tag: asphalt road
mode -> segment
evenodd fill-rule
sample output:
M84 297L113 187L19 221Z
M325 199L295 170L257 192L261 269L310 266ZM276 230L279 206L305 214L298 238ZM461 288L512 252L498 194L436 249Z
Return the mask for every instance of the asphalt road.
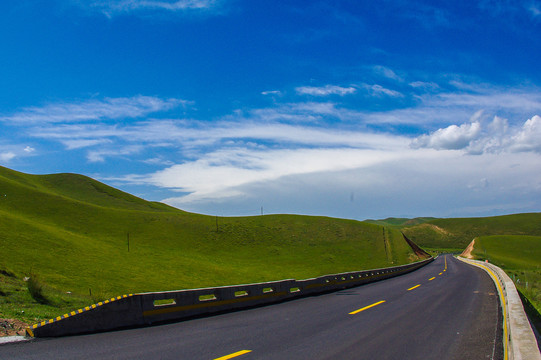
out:
M501 319L497 291L492 281L484 271L456 260L451 256L440 256L437 260L413 273L343 291L286 302L279 304L165 325L97 334L50 339L38 339L34 341L0 346L0 359L236 359L240 360L261 359L503 359Z

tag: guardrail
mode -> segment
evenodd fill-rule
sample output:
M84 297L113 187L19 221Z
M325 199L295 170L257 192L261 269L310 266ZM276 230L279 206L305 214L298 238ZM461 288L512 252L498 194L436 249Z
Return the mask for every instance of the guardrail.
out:
M387 268L343 273L302 280L291 279L261 283L174 291L156 292L124 295L104 301L53 319L39 323L27 328L27 335L34 337L52 337L106 331L123 328L142 326L159 322L181 320L193 317L270 304L297 298L345 289L411 272L435 260L431 258L415 263Z
M485 262L457 257L461 261L468 263L481 268L487 272L494 281L500 295L500 300L504 317L503 332L504 330L504 356L505 360L541 360L541 354L536 339L525 312L520 298L513 282L503 270L495 265Z

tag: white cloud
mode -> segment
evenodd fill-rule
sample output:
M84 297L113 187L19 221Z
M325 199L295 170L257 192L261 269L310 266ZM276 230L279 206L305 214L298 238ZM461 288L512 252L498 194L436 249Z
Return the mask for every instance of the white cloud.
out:
M154 10L159 10L175 12L180 11L208 10L213 8L217 5L217 0L100 0L87 3L83 2L79 2L79 5L86 8L91 8L100 11L109 17L111 17L119 13L126 13L145 10L150 11Z
M162 183L169 186L188 185L177 189L188 191L188 195L169 198L165 202L189 211L211 214L236 215L258 214L260 205L264 205L267 213L298 213L318 215L328 215L329 209L333 209L333 216L358 219L389 216L389 208L394 216L472 216L492 212L533 211L541 200L540 155L533 153L509 153L474 156L455 151L424 149L405 149L400 153L375 152L346 149L335 149L330 153L301 151L297 153L247 154L239 150L238 154L214 154L198 162L190 162L172 167L151 177L156 185ZM301 165L301 169L289 171L284 164ZM244 157L250 166L242 167ZM350 200L354 192L354 201Z
M414 81L415 82L410 82L409 85L414 88L420 88L428 90L435 90L439 88L439 85L436 83L432 82Z
M30 146L27 146L22 150L27 153L31 153L35 151L35 149L34 148Z
M536 115L527 120L519 131L512 137L511 142L511 149L515 151L532 151L541 153L541 116Z
M411 144L412 148L426 148L456 150L462 149L471 154L512 152L534 152L541 153L541 117L536 115L526 121L521 126L509 127L508 120L496 116L488 125L482 126L480 122L476 121L469 124L453 125L439 129L427 135L422 135L413 140Z
M382 96L397 97L402 97L405 96L401 93L397 91L385 88L383 86L376 84L371 85L367 84L363 84L363 87L369 91L372 95L378 97Z
M270 91L264 91L260 94L265 95L271 95L282 96L282 92L278 90L274 90Z
M69 150L77 149L81 148L90 147L101 144L107 143L111 143L111 141L106 139L69 139L65 140L60 140L66 147ZM87 136L90 134L83 134Z
M469 146L473 140L477 138L481 131L481 126L479 122L475 122L470 124L452 125L446 128L440 129L428 135L423 135L415 139L412 143L412 148L420 148L422 147L438 149L456 150L465 148Z
M139 153L143 149L142 146L136 145L132 145L128 146L124 146L115 148L108 148L88 151L87 156L87 160L92 163L100 162L104 162L106 157L118 157L120 156L125 157L129 155L133 155Z
M375 65L377 66L373 66L373 70L376 74L381 75L389 79L395 80L401 82L405 80L400 76L396 74L393 70L387 67L379 65Z
M143 161L145 163L151 165L171 166L175 164L171 160L167 160L160 157L155 157L157 158L150 158Z
M308 86L298 87L294 90L300 95L323 96L336 95L343 96L355 93L357 89L353 87L344 87L332 85L326 85L322 87L316 87Z
M140 95L128 98L107 98L100 100L95 99L77 102L70 102L50 104L42 107L28 107L10 116L0 117L1 121L13 123L48 123L71 122L82 122L109 119L134 118L141 117L155 112L166 111L171 109L188 103L187 101L173 98L167 99Z
M534 113L541 113L541 90L535 87L523 88L503 88L492 86L472 84L466 84L458 91L444 91L427 93L416 97L416 104L409 107L379 112L363 113L362 117L365 122L377 124L406 124L426 126L431 126L432 124L449 125L466 122L472 114L482 110L486 116L490 115L509 118L511 122L523 121Z
M408 151L398 152L345 148L291 149L267 150L263 151L246 148L219 149L195 160L172 166L166 169L153 174L144 180L157 186L171 188L191 193L183 198L182 202L192 202L206 197L221 198L239 194L237 187L252 183L271 181L287 176L325 172L331 172L364 167L405 156ZM132 181L137 180L133 176Z
M14 152L8 151L9 152L4 152L0 153L0 161L6 163L10 161L11 160L16 157L16 154Z

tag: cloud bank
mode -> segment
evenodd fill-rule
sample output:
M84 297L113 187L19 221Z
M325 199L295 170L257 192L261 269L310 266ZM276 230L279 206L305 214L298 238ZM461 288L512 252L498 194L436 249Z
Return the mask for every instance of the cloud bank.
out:
M170 111L193 103L185 100L143 96L95 99L24 108L13 114L0 118L6 126L15 127L32 138L63 145L66 152L82 152L88 163L106 165L113 159L144 164L150 171L113 176L102 176L103 180L122 186L146 186L168 190L171 194L163 201L189 211L229 215L247 215L264 204L270 211L306 213L306 208L321 209L323 202L333 208L333 215L352 218L387 216L389 208L404 209L395 216L419 216L415 209L439 209L435 216L476 214L489 208L511 211L531 208L537 199L541 200L541 116L541 97L537 89L504 89L461 83L447 85L459 90L450 92L424 82L414 86L422 91L409 106L381 111L364 111L337 101L329 102L327 96L364 98L364 94L340 86L294 87L297 98L288 97L267 107L245 108L211 121L188 118L169 118ZM24 152L0 147L0 161L9 162ZM411 132L395 131L393 127L406 124L412 128ZM298 95L317 97L319 101L299 101ZM413 86L401 80L401 86ZM398 99L389 93L386 99ZM453 204L445 214L446 204Z

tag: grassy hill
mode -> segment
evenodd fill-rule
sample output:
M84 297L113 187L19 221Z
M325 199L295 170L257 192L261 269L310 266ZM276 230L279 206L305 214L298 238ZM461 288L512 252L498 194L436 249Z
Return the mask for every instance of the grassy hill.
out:
M272 215L249 217L218 218L185 212L157 202L149 202L118 190L84 176L74 174L30 175L0 167L0 318L16 318L31 322L51 317L108 297L129 293L203 287L293 278L301 279L331 273L404 264L418 259L397 230L351 220L291 215Z
M528 213L524 214L519 214L489 217L479 218L467 218L435 219L411 226L406 225L399 227L405 235L424 249L441 249L456 252L461 252L475 238L480 236L497 235L524 235L541 236L541 213Z
M412 226L422 224L432 220L437 219L433 217L420 217L411 219L409 218L397 218L391 217L381 220L374 220L370 219L365 221L365 222L379 225L383 226L396 227L401 228L407 226Z

